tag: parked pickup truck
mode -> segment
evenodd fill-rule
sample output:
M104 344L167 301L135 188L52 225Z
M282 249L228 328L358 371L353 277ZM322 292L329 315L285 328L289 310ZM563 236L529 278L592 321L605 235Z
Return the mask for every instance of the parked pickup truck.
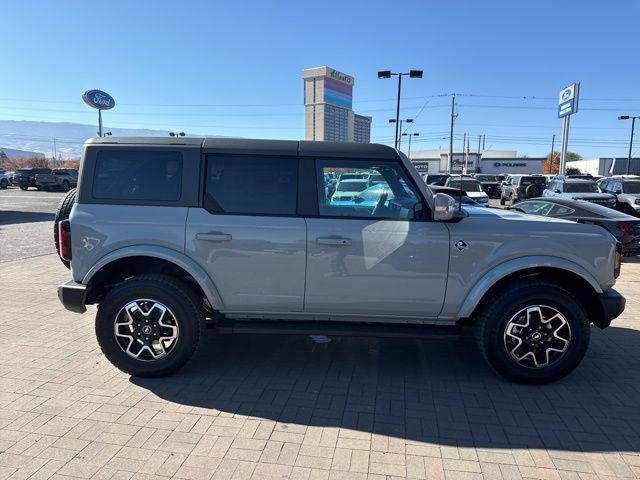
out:
M85 145L78 188L65 197L56 216L58 253L71 270L72 280L57 289L62 304L72 312L86 312L86 304L96 304L96 334L103 353L117 368L137 376L160 376L175 371L191 358L208 326L218 333L265 332L420 336L425 332L473 327L480 353L497 372L515 382L540 383L557 380L575 369L587 351L592 323L603 329L624 310L625 299L612 288L620 272L621 247L611 234L599 226L460 204L447 194L432 192L404 154L392 148L374 144L208 138L91 138ZM335 204L326 194L326 178L357 171L383 180L370 191L373 200Z
M68 191L72 188L76 188L78 177L78 169L54 169L49 173L40 173L35 176L35 183L37 188L47 191L50 190L57 190Z

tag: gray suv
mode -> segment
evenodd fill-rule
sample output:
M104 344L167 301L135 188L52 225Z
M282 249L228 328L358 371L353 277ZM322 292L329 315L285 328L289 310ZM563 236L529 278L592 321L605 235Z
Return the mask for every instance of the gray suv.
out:
M615 176L603 179L598 182L598 186L603 193L611 194L615 197L617 209L623 212L637 217L640 216L640 176L630 175L628 176Z
M480 352L495 370L513 382L544 383L563 377L578 365L588 348L591 323L603 329L624 310L625 299L612 288L620 271L620 247L607 231L597 226L525 215L517 212L460 205L449 195L431 192L405 155L387 146L369 144L205 138L105 138L86 142L78 187L65 197L56 218L56 240L60 256L70 267L73 280L58 287L59 300L72 312L86 312L86 304L97 304L96 336L105 355L117 368L137 376L158 376L174 372L193 355L208 325L217 332L264 332L389 335L417 335L472 325ZM383 179L346 202L326 196L326 179L355 171Z

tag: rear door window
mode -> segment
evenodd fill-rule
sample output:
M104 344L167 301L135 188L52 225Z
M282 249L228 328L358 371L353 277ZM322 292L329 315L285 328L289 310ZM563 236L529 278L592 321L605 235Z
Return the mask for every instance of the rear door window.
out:
M296 215L297 208L298 159L285 157L233 156L209 156L207 160L206 181L204 201L204 207L211 213L273 215Z
M92 196L97 199L123 200L162 201L176 201L181 199L183 162L181 153L172 151L152 150L128 150L110 149L98 152L94 171Z

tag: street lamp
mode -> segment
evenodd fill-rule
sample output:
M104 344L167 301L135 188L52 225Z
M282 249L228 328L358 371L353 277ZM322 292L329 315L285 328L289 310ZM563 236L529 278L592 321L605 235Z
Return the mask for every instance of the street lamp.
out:
M630 168L632 156L632 152L634 132L635 125L635 121L639 116L622 115L617 118L620 120L625 120L632 119L631 133L630 140L628 155L628 159L626 173L628 176L630 173Z
M415 132L414 133L410 133L404 132L406 133L402 133L402 136L409 136L409 140L408 155L407 155L410 159L411 147L411 140L413 136L419 136L419 133Z
M401 133L402 131L402 126L403 122L408 123L413 123L413 119L409 118L403 120L389 119L389 123L396 124L396 134L397 136L398 135L398 129ZM400 149L401 141L401 139L396 136L395 146L398 149Z
M378 79L388 79L392 76L398 76L398 91L397 96L396 117L395 142L394 144L395 148L398 148L399 140L399 131L400 121L399 117L400 109L401 87L401 81L403 75L407 75L411 78L423 78L423 70L411 70L407 73L395 72L388 71L378 71Z

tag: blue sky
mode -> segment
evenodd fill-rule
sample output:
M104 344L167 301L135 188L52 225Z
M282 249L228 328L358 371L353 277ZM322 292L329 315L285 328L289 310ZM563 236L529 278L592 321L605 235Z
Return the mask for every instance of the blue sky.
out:
M611 2L581 1L412 1L398 2L358 1L173 1L82 1L40 2L26 0L3 2L3 40L0 44L0 119L95 122L96 114L81 102L81 93L88 88L100 88L114 95L118 106L105 114L105 123L111 127L156 128L208 134L271 138L303 138L302 68L327 65L355 76L354 110L373 117L373 141L393 142L393 127L386 122L394 116L395 80L377 80L377 70L424 69L424 79L403 81L402 117L416 119L412 130L421 134L413 149L447 147L450 99L446 94L461 93L456 126L456 143L460 146L463 131L472 135L472 148L477 148L477 135L487 134L486 148L517 149L520 154L541 155L549 152L552 134L561 135L561 123L555 111L558 90L571 82L581 81L581 111L572 118L570 148L586 157L627 154L630 123L616 120L620 113L640 114L640 2L633 0Z

